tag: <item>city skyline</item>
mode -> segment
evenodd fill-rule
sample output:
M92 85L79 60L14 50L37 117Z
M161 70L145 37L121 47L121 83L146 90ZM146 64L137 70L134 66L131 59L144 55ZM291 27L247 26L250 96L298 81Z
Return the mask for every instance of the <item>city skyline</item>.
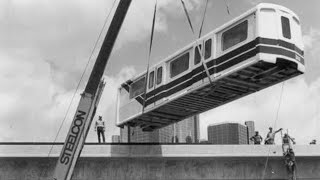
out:
M193 143L199 143L199 115L195 115L197 116L190 117L181 121L159 129L157 129L151 132L146 132L142 130L139 126L133 127L125 126L120 129L120 138L122 142L127 143L125 142L132 143L187 143L187 141Z

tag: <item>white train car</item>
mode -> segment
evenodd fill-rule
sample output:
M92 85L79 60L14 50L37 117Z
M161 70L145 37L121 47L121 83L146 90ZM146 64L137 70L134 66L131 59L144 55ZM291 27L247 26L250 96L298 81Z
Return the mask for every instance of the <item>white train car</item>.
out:
M189 117L219 106L291 78L304 73L305 69L304 62L302 35L298 16L287 8L278 5L262 3L258 5L245 13L188 45L149 69L147 85L145 85L146 71L138 76L123 83L119 89L117 124L120 127L124 125L139 126L147 132L179 121ZM202 52L204 59L200 56Z

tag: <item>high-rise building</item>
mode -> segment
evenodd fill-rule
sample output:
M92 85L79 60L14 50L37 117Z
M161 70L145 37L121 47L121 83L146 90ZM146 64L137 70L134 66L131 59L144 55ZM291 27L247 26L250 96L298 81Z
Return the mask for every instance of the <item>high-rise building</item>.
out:
M112 135L112 143L120 143L120 136L118 135Z
M247 131L248 138L247 136L248 142L248 144L254 144L254 142L249 140L251 139L250 138L255 135L255 130L254 121L246 121L245 124L247 127L247 129L248 133Z
M149 132L141 131L143 130L139 127L132 127L124 126L126 127L120 129L121 141L122 142L133 142L140 143L138 142L144 143L142 142L155 143L195 143L199 142L199 117L198 115L186 119L174 124Z
M171 139L176 141L173 141L173 143L199 143L199 138L200 134L199 129L199 115L198 115L191 117L179 122L172 125L173 127L174 133ZM173 137L175 137L177 137L174 139Z
M244 125L237 123L219 123L217 124L213 124L208 126L208 142L211 144L248 144L248 127Z
M142 127L141 129L138 125L137 127L129 127L129 142L136 143L167 143L171 141L172 127L173 126L167 126L163 128L154 130L155 131L148 132L142 131Z

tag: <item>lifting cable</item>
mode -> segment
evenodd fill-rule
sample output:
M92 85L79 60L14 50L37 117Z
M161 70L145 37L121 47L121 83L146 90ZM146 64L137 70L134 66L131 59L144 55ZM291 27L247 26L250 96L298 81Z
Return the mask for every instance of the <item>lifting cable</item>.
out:
M202 19L201 26L200 26L198 38L200 38L202 33L203 25L204 25L205 17L207 9L208 4L208 0L207 0L205 6L205 8Z
M204 61L204 49L206 48L202 48L200 49L199 45L198 40L201 36L203 26L205 18L206 10L207 10L208 0L207 0L205 6L204 14L203 14L201 26L199 32L199 36L194 38L196 38L196 47L201 54L201 59L202 65L204 68L208 78L211 85L212 87L213 85L213 83L210 77L210 74L207 66L205 62ZM190 28L194 36L195 36L194 30L191 22L190 17L184 2L182 1L184 0L180 0L184 10L186 16L189 23Z
M229 6L227 0L224 0L226 7L228 15L230 15Z
M142 114L144 111L147 98L147 90L148 86L147 85L148 81L148 77L149 71L150 61L152 49L153 40L154 32L155 23L157 7L157 0L156 0L154 8L154 12L152 24L151 33L149 48L149 51L147 63L147 70L145 79L145 83L144 98L143 97L144 101L143 100Z
M186 16L189 23L189 25L193 34L195 34L194 31L190 18L189 14L187 10L184 2L182 1L184 0L181 0L182 5Z
M279 112L281 105L282 100L283 92L285 81L283 81L282 84L280 93L279 102L278 104L276 116L274 121L273 128L277 127L276 126L276 124L279 118ZM264 167L264 169L261 180L264 180L265 174L267 167L267 166L269 159L271 147L271 145L267 145L270 147L268 147L268 151L266 161Z
M102 34L108 20L113 8L115 8L114 7L116 0L114 0L114 1L110 10L104 21L103 27L102 27L98 37L96 41L89 57L86 64L84 69L81 75L80 80L79 80L76 88L70 101L66 112L57 132L52 145L51 146L47 157L49 158L50 155L52 151L54 144L56 141L64 123L66 119L70 109L73 101L74 101L75 95L76 95L84 76L87 69L94 53Z

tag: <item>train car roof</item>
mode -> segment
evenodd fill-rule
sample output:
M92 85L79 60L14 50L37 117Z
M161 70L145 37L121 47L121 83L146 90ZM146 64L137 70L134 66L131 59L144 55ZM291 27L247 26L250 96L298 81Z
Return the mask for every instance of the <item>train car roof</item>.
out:
M183 52L188 50L188 49L192 48L197 41L201 41L205 39L209 36L211 36L211 35L221 31L233 24L246 17L259 9L265 8L269 8L278 9L282 11L290 14L298 20L300 24L300 20L299 18L294 12L287 8L283 6L275 4L269 3L261 3L248 10L244 13L229 21L215 29L211 31L205 35L194 41L190 43L182 48L178 50L174 53L173 54L168 56L159 62L154 64L148 68L150 69L163 63L165 63L171 60L175 57L179 55ZM131 78L129 81L133 81L139 78L145 74L146 74L146 70Z

